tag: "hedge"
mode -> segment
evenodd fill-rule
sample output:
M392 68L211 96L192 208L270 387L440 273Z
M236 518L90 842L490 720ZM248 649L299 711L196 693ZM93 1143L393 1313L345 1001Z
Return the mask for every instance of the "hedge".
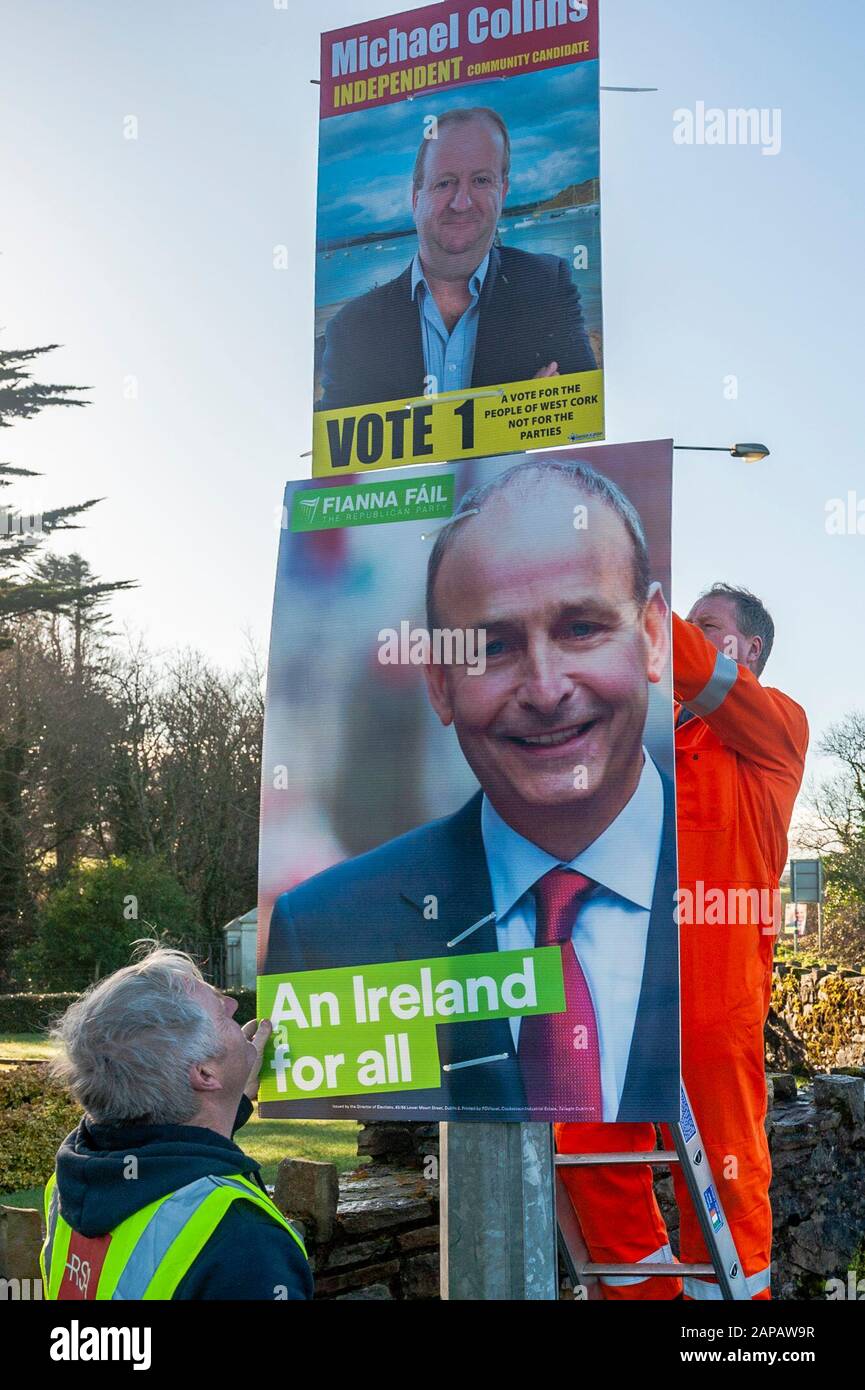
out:
M256 1017L256 996L254 990L231 990L225 992L238 1000L238 1009L235 1015L236 1021L241 1025Z
M59 1083L51 1080L44 1065L21 1065L0 1073L0 1192L12 1192L44 1184L53 1172L57 1150L65 1136L76 1128L81 1118L81 1111Z
M38 1032L44 1030L76 1000L77 993L38 993L0 994L0 1033L25 1033Z
M49 1027L79 996L75 993L22 993L5 995L0 994L0 1033L27 1033L38 1032ZM238 1000L237 1020L241 1025L255 1016L255 992L250 990L228 990L227 993Z

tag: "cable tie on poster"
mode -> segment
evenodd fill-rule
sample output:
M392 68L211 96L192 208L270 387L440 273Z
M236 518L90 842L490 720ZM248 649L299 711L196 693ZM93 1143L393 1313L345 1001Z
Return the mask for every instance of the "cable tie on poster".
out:
M503 388L479 388L475 389L468 389L463 392L456 393L452 392L447 393L449 399L455 395L459 395L466 399L480 400L486 398L500 398L504 396L505 392ZM403 409L407 412L433 404L442 398L442 393L435 393L407 402Z
M422 533L420 537L421 541L426 541L446 528L468 517L479 514L481 508L473 508L460 513L446 521L439 526L428 532ZM484 918L483 922L490 919Z
M509 1054L504 1053L448 1064L443 1064L442 1069L444 1072L448 1072L464 1068L488 1063L508 1059Z
M465 939L475 931L487 923L496 919L496 913L494 911L480 919L456 937L446 943L447 947L451 948L458 944ZM454 518L455 521L461 518Z

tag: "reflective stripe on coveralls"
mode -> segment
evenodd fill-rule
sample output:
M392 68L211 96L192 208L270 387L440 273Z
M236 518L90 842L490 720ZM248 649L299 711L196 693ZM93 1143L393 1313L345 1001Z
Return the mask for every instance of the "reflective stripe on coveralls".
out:
M167 1195L128 1217L111 1232L111 1240L93 1297L99 1300L129 1301L170 1299L234 1200L249 1200L287 1229L306 1256L304 1242L265 1192L240 1173L226 1177L204 1177ZM46 1186L45 1203L47 1236L40 1258L47 1299L57 1299L73 1231L60 1214L55 1174Z
M622 1287L645 1282L645 1278L639 1276L601 1275L600 1282L610 1287ZM674 1258L672 1250L669 1244L665 1244L641 1259L636 1263L665 1262L672 1262Z
M712 677L703 689L689 701L689 709L694 715L702 716L713 713L720 705L738 678L738 666L731 658L719 652L717 655Z
M682 1281L685 1298L696 1301L705 1301L720 1300L722 1296L720 1288L717 1282L706 1281L686 1275ZM771 1271L769 1267L747 1278L747 1285L752 1298L769 1289Z
M696 626L673 615L675 701L695 714L675 731L680 930L682 1073L740 1260L754 1298L768 1298L771 1257L770 1157L765 1133L766 1095L763 1030L769 1004L779 878L786 862L788 828L803 772L808 733L804 711L782 692L762 686L753 673L716 649ZM654 1193L651 1167L638 1164L606 1167L570 1166L562 1169L593 1262L636 1263L661 1250L669 1239ZM655 1132L652 1124L556 1124L559 1152L639 1152L655 1148ZM709 1257L679 1164L671 1168L680 1221L680 1258L687 1263L706 1263ZM601 1288L606 1299L670 1299L682 1290L682 1280L664 1276ZM717 1299L717 1284L689 1279L686 1297ZM723 906L720 918L706 906L712 889ZM665 1147L674 1147L668 1128L662 1125ZM760 903L756 921L751 919L754 898ZM772 903L767 920L762 902Z

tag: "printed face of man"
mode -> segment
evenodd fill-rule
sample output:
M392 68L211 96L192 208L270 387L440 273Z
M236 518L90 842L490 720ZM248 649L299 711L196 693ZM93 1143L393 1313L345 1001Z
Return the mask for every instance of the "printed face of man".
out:
M444 628L480 628L486 630L486 666L482 675L458 666L427 668L431 700L444 723L453 723L464 755L499 813L517 828L555 808L609 809L611 820L632 795L640 775L649 683L660 681L668 655L667 606L656 584L642 610L633 595L633 544L625 524L608 504L579 492L571 483L534 474L527 481L491 497L478 515L461 522L439 569L435 588L436 623ZM586 529L575 529L575 506L587 508Z
M487 119L478 118L464 123L445 124L436 138L429 141L425 156L423 186L413 192L413 211L419 239L421 256L426 270L446 275L449 268L461 275L473 273L491 248L509 182L503 175L504 148L501 134Z

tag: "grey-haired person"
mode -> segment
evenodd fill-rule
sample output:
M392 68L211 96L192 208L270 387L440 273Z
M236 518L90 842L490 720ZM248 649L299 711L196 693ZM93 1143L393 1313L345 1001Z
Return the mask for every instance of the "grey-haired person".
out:
M241 1028L234 1018L238 1002L206 983L192 958L179 951L151 946L139 960L95 984L68 1009L52 1033L61 1050L53 1069L86 1111L77 1129L62 1142L46 1193L46 1234L42 1265L46 1296L53 1299L304 1300L312 1298L312 1279L302 1240L268 1196L257 1163L232 1142L234 1133L249 1119L270 1024L251 1022Z

